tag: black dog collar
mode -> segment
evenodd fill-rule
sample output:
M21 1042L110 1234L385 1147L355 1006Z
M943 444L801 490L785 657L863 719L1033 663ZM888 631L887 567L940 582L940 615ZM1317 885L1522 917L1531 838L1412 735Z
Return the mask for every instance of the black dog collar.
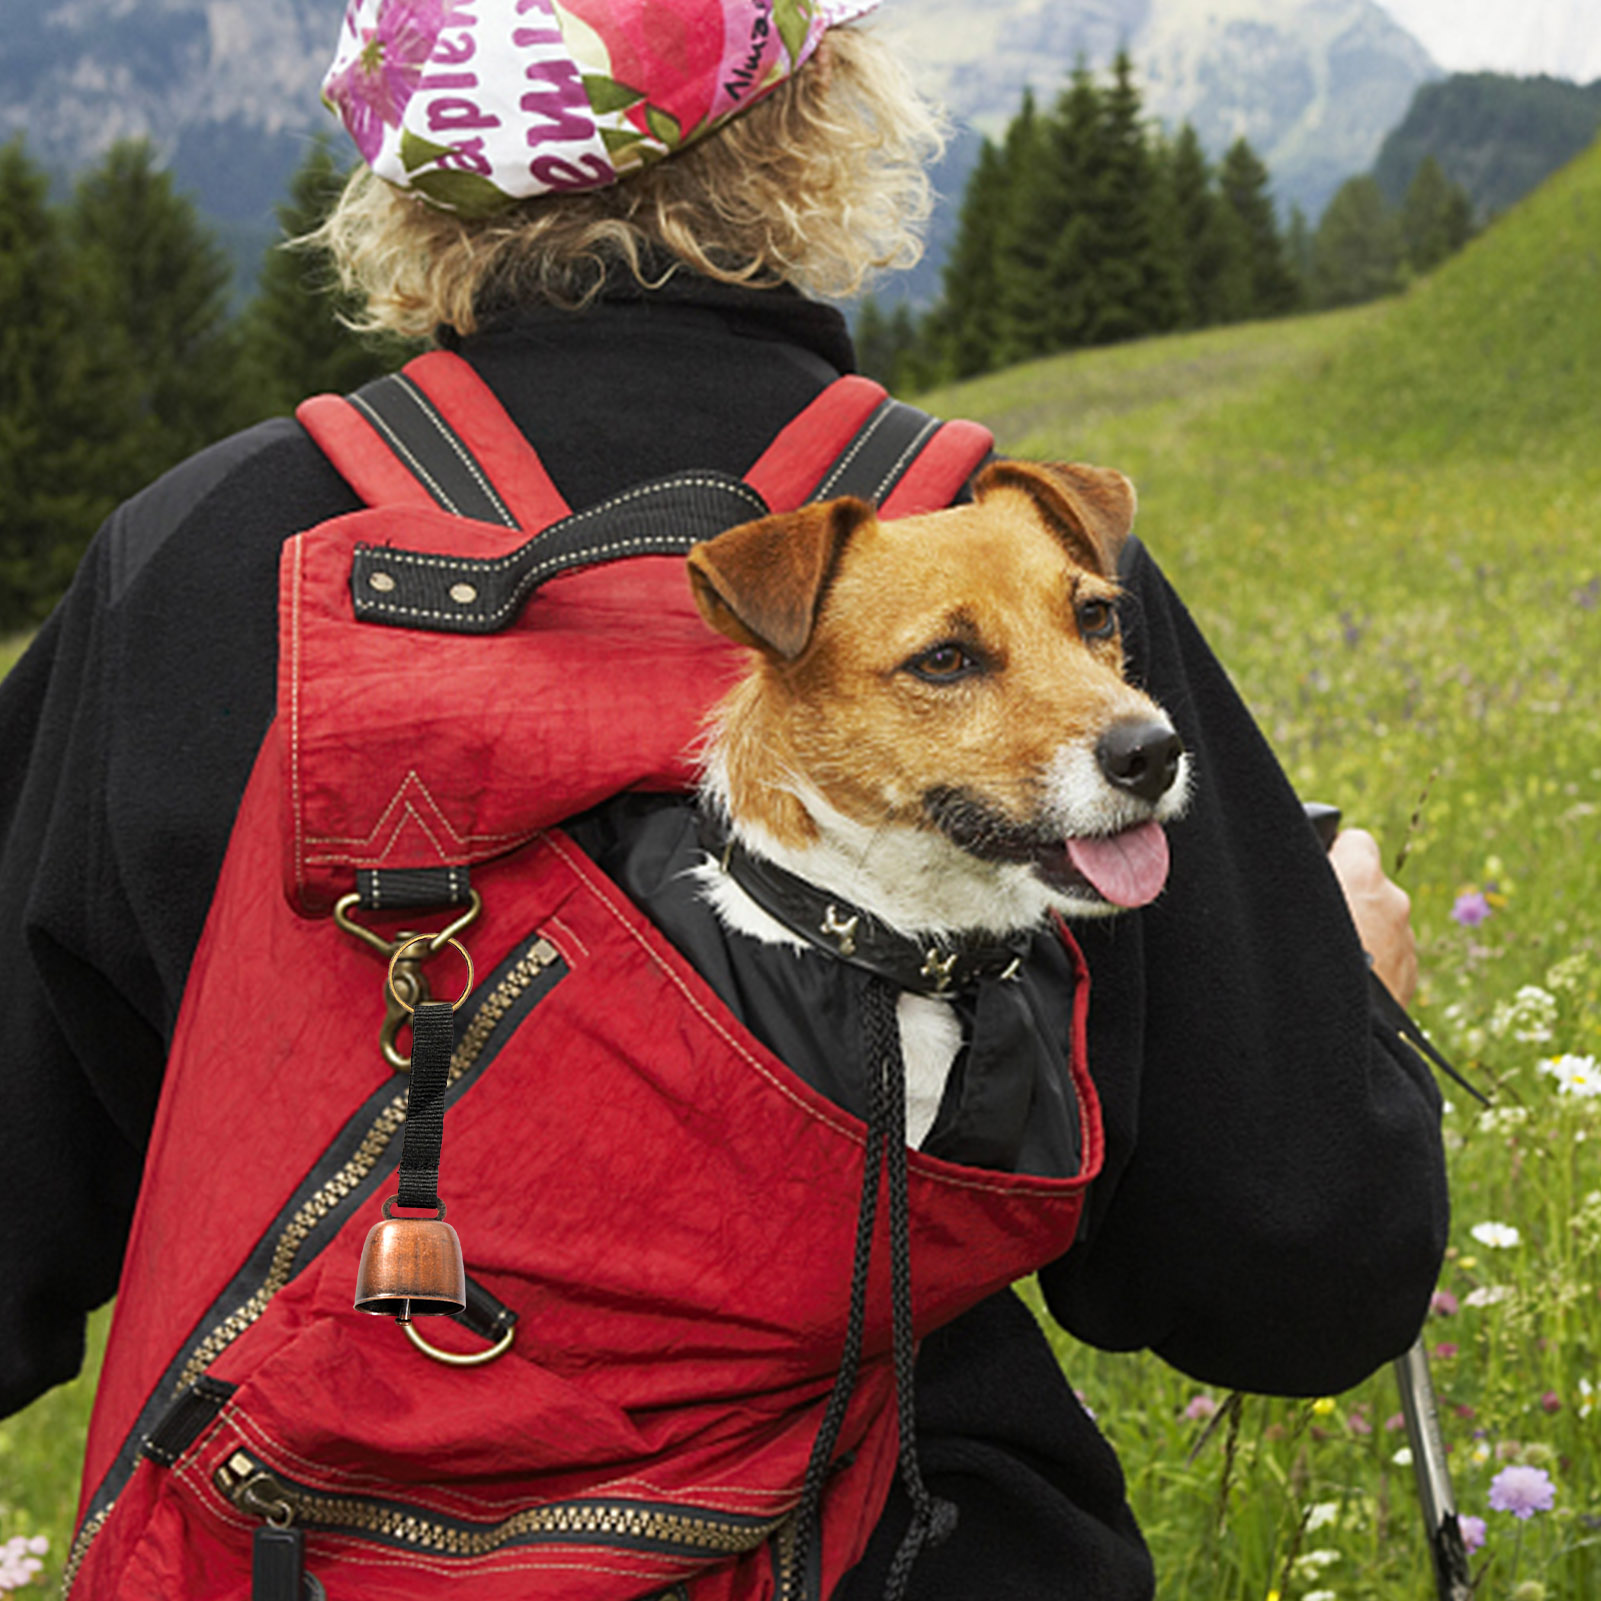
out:
M750 898L791 932L824 953L882 977L905 990L942 996L973 988L985 980L1014 980L1020 975L1030 941L1026 934L1009 942L960 937L920 939L898 933L866 911L747 851L719 822L703 811L700 817L700 843Z

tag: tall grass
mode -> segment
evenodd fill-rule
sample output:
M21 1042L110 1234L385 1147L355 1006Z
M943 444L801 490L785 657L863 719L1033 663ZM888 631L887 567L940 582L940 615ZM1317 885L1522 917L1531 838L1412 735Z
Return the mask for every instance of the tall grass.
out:
M1413 901L1425 977L1416 1011L1444 1048L1495 1096L1489 1113L1452 1089L1447 1119L1456 1223L1429 1339L1461 1510L1487 1523L1479 1595L1589 1599L1601 1593L1601 829L1601 463L1592 436L1601 401L1601 155L1569 170L1469 254L1403 300L1365 311L1169 341L1015 370L926 400L936 409L982 417L1017 454L1117 464L1141 484L1141 533L1195 610L1304 795L1334 802L1378 836ZM1391 1376L1314 1404L1247 1399L1233 1423L1202 1440L1206 1417L1224 1401L1154 1360L1089 1352L1052 1330L1065 1364L1119 1450L1170 1601L1410 1599L1433 1592ZM1517 1463L1538 1468L1554 1485L1554 1506L1523 1519L1491 1507L1494 1476Z
M1486 1521L1479 1595L1588 1601L1601 1594L1601 1086L1592 1060L1601 1055L1601 461L1590 440L1601 408L1601 157L1573 167L1466 255L1402 300L1360 311L1183 337L1023 366L923 400L941 413L983 418L1015 454L1098 461L1128 470L1141 487L1141 533L1198 614L1304 795L1334 802L1379 837L1413 900L1425 975L1416 1011L1447 1051L1495 1094L1488 1114L1454 1090L1446 1122L1457 1221L1429 1338L1461 1509ZM1207 1435L1208 1419L1227 1402L1151 1358L1094 1353L1052 1330L1066 1366L1121 1453L1168 1601L1415 1601L1432 1587L1390 1375L1314 1404L1248 1397ZM65 1550L88 1379L0 1426L0 1537L42 1531ZM1490 1507L1494 1475L1520 1462L1550 1476L1555 1505L1524 1520Z

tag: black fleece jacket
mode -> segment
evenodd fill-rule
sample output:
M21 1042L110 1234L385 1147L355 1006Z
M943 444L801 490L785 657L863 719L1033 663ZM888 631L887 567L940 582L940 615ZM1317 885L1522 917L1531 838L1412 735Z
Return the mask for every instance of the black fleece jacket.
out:
M1195 763L1195 803L1172 831L1172 880L1154 906L1080 931L1093 976L1090 1046L1110 1143L1078 1247L1040 1275L1051 1309L1077 1336L1112 1349L1150 1347L1204 1382L1307 1395L1343 1389L1405 1347L1421 1322L1445 1237L1447 1210L1435 1088L1416 1060L1371 1020L1365 965L1337 884L1262 738L1154 561L1142 554L1127 587L1133 668L1174 718ZM0 985L10 1184L0 1216L0 1415L75 1373L81 1361L83 1315L113 1293L169 1040L239 799L274 706L276 567L283 540L357 503L296 422L264 423L188 462L112 514L65 599L1 689ZM531 439L575 510L630 484L692 465L742 473L785 421L853 360L838 314L787 292L757 293L680 280L653 294L622 289L582 314L525 310L459 346ZM1103 1584L1052 1591L1020 1577L1015 1594L1145 1594L1150 1576L1109 1455L1012 1309L992 1304L928 1343L920 1367L932 1473L983 1478L966 1531L951 1544L942 1572L993 1571L991 1541L1037 1516L1099 1573L1106 1539L1117 1554ZM924 1558L913 1595L969 1594ZM1060 1417L1058 1457L1038 1448L1042 1417Z

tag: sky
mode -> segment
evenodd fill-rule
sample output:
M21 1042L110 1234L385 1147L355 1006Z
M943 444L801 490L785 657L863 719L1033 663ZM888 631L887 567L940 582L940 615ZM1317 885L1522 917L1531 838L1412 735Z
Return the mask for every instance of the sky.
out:
M1526 75L1544 72L1589 83L1601 77L1601 0L1377 0L1418 39L1447 71L1487 70Z

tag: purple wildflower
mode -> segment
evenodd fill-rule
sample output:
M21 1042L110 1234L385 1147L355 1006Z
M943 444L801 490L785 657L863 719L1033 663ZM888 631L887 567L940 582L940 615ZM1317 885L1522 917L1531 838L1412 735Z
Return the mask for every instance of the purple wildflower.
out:
M1487 1527L1484 1519L1471 1515L1461 1515L1458 1520L1464 1548L1470 1554L1482 1548L1486 1541Z
M1550 1477L1544 1470L1524 1465L1514 1465L1503 1469L1491 1480L1488 1501L1493 1510L1510 1512L1521 1520L1527 1520L1537 1512L1550 1510L1554 1503L1555 1489Z
M1475 927L1486 921L1491 915L1492 909L1483 891L1475 889L1458 894L1450 914L1452 920L1464 927Z
M1214 1416L1219 1409L1219 1405L1211 1396L1201 1393L1194 1396L1184 1409L1182 1414L1188 1421L1205 1421Z
M1448 1290L1440 1289L1435 1291L1431 1299L1430 1312L1436 1315L1449 1316L1457 1314L1461 1308L1458 1298Z
M1433 1353L1436 1359L1443 1361L1454 1359L1459 1353L1459 1346L1452 1342L1441 1342L1435 1345Z
M372 163L380 153L385 126L398 126L431 55L444 20L440 0L379 0L375 24L361 28L362 45L354 60L326 84L326 97L339 112L366 162Z
M1546 1413L1551 1414L1559 1412L1562 1408L1562 1402L1560 1396L1553 1390L1548 1390L1541 1397L1540 1405Z

